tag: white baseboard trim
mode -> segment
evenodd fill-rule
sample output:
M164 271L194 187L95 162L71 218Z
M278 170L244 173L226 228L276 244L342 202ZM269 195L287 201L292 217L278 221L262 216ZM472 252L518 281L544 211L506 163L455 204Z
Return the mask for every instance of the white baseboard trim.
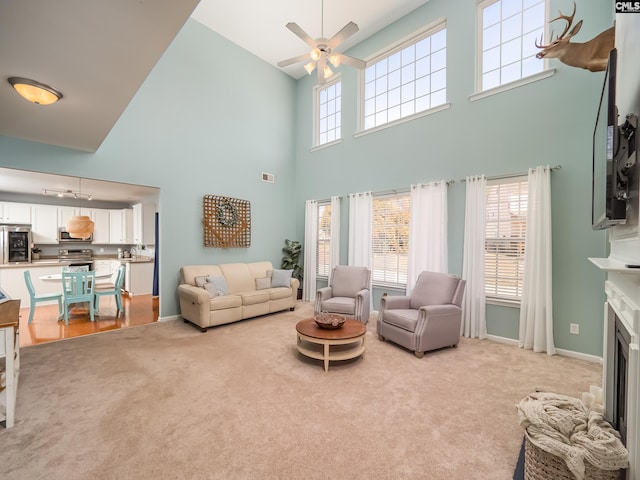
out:
M590 362L595 363L602 364L603 360L602 357L564 349L560 349L556 348L556 353L559 355ZM487 335L487 339L500 343L502 343L514 346L518 346L519 341L514 339L492 335Z
M174 316L160 317L158 318L158 322L166 322L174 320L179 320L183 318L179 315L172 315Z

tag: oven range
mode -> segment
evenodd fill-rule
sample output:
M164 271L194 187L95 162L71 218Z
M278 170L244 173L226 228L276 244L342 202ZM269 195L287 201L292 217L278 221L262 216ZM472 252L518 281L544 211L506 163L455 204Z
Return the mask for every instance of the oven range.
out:
M70 266L87 266L90 271L94 269L92 257L94 252L90 249L59 249L57 258L59 262L64 263Z

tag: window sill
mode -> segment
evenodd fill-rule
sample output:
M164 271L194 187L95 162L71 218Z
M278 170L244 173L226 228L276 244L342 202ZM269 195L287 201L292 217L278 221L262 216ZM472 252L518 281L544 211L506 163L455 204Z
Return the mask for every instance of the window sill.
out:
M520 308L521 304L522 303L518 300L513 300L493 298L486 298L486 302L484 302L488 305L505 306L505 307Z
M446 103L436 107L405 117L374 127L354 133L352 137L357 138L389 128L398 125L429 115L451 108L451 103Z
M340 139L336 139L336 140L312 147L308 151L313 152L341 143L342 141L341 137Z
M469 101L474 101L497 94L532 83L536 82L555 75L557 69L553 68L541 72L497 87L474 94L469 97Z

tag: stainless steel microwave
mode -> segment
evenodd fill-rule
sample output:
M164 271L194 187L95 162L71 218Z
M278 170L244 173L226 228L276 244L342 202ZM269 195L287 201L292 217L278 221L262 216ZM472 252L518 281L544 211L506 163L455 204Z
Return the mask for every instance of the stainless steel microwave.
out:
M64 227L60 227L58 231L58 242L61 243L73 242L76 243L91 243L93 239L93 234L90 235L88 239L84 239L76 238L71 237Z

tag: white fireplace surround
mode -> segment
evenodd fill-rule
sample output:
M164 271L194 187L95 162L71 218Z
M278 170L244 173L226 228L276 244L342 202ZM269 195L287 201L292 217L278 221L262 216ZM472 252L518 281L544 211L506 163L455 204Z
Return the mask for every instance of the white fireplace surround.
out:
M604 259L589 259L608 274L608 278L605 283L605 291L607 300L604 310L603 381L603 393L605 416L609 422L613 422L612 414L613 410L615 379L614 375L615 335L615 317L609 314L609 306L613 309L630 338L629 346L627 372L627 390L626 407L627 433L626 446L629 451L630 465L627 478L632 479L640 478L640 431L638 424L640 417L640 269L627 267L624 262L609 258Z

